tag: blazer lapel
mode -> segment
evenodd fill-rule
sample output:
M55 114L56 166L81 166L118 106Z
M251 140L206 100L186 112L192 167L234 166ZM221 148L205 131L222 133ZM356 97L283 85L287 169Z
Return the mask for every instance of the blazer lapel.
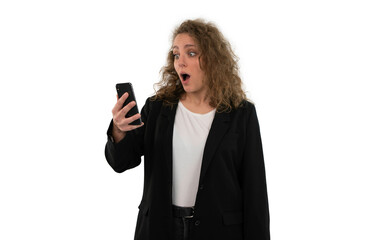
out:
M163 153L167 163L166 165L167 169L166 168L169 177L169 181L172 182L172 148L173 132L175 116L176 114L177 105L176 103L173 107L167 106L163 106L162 109L162 116L167 120L166 124L162 124L161 126L166 126L166 128L164 131L164 153Z
M229 125L228 123L230 119L229 117L229 113L220 113L216 112L206 142L203 155L201 170L199 183L201 183L202 182L208 167L214 155L214 154L218 147L225 134L228 129Z

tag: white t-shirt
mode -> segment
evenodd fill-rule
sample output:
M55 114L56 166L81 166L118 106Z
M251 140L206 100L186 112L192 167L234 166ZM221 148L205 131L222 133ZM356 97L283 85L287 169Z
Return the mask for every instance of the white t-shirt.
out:
M205 144L213 120L215 115L215 109L205 114L200 114L194 113L185 108L183 104L179 101L175 118L173 134L173 172L172 195L172 204L183 207L191 207L195 205L196 196L198 188L202 161Z

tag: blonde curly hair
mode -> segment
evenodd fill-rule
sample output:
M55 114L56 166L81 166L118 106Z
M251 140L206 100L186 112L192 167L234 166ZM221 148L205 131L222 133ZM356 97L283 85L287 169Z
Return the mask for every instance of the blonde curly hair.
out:
M234 109L239 107L243 100L247 100L246 95L242 88L242 82L239 75L238 58L234 53L230 44L214 24L200 19L194 20L187 20L174 30L172 37L172 42L178 34L185 33L189 34L197 44L200 51L199 57L200 67L205 73L205 82L207 85L207 93L210 100L209 104L220 112L229 112ZM180 98L185 92L178 75L174 67L174 56L171 48L168 53L167 62L165 66L161 69L162 76L160 81L155 84L156 92L155 99L161 100L166 104L172 106L178 102Z

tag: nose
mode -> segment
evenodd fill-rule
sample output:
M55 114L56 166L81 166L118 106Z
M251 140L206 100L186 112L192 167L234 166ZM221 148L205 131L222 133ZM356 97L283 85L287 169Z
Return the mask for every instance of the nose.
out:
M187 66L186 61L184 56L180 56L178 60L178 63L179 67L183 67Z

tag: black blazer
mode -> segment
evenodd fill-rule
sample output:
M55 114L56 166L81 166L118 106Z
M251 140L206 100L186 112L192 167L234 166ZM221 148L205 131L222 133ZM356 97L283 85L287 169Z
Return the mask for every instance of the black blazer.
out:
M245 101L241 107L228 113L216 113L205 146L193 219L191 223L193 227L193 234L190 239L197 240L213 240L217 239L230 240L270 240L269 225L269 213L265 172L259 125L254 105ZM144 156L144 185L142 201L139 206L139 211L135 233L135 240L172 240L172 143L173 129L177 104L173 107L165 106L160 100L153 101L148 98L141 112L142 120L146 124L142 127L126 133L126 137L118 143L114 143L110 135L112 131L112 120L107 133L109 137L105 150L106 159L112 168L119 173L139 165L141 161L141 156Z

